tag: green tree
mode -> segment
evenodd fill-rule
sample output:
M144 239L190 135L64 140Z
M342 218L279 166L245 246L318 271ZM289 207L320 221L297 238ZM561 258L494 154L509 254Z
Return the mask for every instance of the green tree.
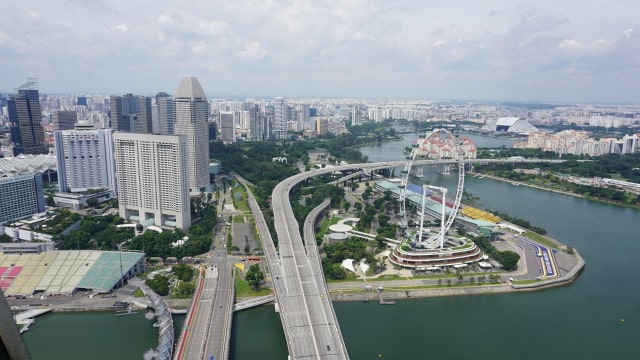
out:
M195 285L190 282L182 281L178 286L177 290L177 294L180 296L189 296L193 294L195 290Z
M147 286L157 294L161 296L166 296L169 292L169 278L162 275L156 275L153 279L149 279L145 282Z
M181 265L172 266L172 271L176 276L179 279L184 282L188 282L190 281L192 277L194 272L193 268L189 266L184 264L179 264Z
M259 265L257 264L253 264L246 273L245 275L245 279L252 287L255 290L259 289L261 283L263 279L264 281L264 275L260 269Z
M89 198L91 199L87 199L86 202L87 206L92 207L96 207L99 203L99 201L95 198Z
M517 268L517 264L520 258L520 255L515 252L507 250L508 251L503 251L499 253L499 259L498 259L502 264L504 269L508 271L516 270Z

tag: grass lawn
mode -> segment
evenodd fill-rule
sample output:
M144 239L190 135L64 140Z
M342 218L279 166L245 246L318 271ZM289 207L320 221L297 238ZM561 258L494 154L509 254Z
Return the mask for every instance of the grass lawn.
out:
M332 225L336 224L340 219L340 218L336 216L332 216L328 218L325 217L321 224L318 234L323 235L325 235L328 231L329 226Z
M377 278L366 279L369 281L378 281L397 280L406 280L407 278L399 276L400 275L391 274L387 274L389 275L383 275Z
M267 288L261 288L257 291L253 290L251 286L245 281L243 276L239 269L235 269L235 291L237 297L256 297L269 295L271 294L271 290Z
M247 199L247 193L245 187L235 180L231 188L232 192L232 198L234 199L234 203L238 210L243 211L250 211ZM240 192L241 199L236 199L235 194Z
M559 249L557 244L536 233L529 230L527 230L523 235L523 236L541 244L558 250Z
M450 250L455 251L470 248L474 245L471 243L466 243L466 244L455 247L454 247Z
M134 291L133 296L137 298L141 298L146 296L144 294L141 289L142 288L138 288L138 289Z

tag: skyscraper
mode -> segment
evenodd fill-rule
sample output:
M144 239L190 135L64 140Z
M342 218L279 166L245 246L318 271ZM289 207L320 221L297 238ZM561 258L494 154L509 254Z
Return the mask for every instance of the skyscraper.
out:
M272 128L272 134L275 139L285 139L287 134L287 124L288 120L287 115L287 106L283 97L276 97L274 103L274 114Z
M249 139L260 141L264 140L264 115L261 111L259 104L252 104L249 108L250 117L249 132Z
M42 126L42 120L41 107L37 85L37 81L30 77L25 84L18 88L18 93L11 95L7 101L9 120L13 127L11 130L12 141L14 144L14 156L21 153L30 154L47 154L47 148L44 141L44 132Z
M234 117L232 112L224 111L219 113L220 119L220 130L221 128L220 136L220 140L227 143L235 142L235 132Z
M195 192L208 191L210 186L208 166L209 162L208 131L208 127L209 105L205 94L197 78L195 77L186 77L181 80L174 96L175 106L175 121L174 134L181 135L185 135L187 139L187 163L188 185L191 192Z
M300 107L300 115L299 119L302 124L305 124L309 122L310 121L309 117L310 111L310 105L308 104L301 104Z
M183 135L156 135L118 132L113 134L119 211L120 216L128 220L146 225L176 227L188 230L191 222L190 213L190 203L188 190L186 165L187 161L187 138Z
M110 95L111 127L116 131L134 132L141 133L152 133L152 121L151 98L143 96L135 96L131 94L127 94L123 96Z
M57 110L53 115L53 131L64 130L69 130L74 129L75 124L77 120L77 115L76 111L65 111Z
M354 106L352 112L352 125L360 125L361 123L361 116L360 109L358 106Z
M316 117L316 131L318 135L324 135L328 133L329 121L329 119L325 117Z
M100 129L98 130L67 130L54 132L59 189L60 192L75 192L101 188L111 191L111 198L116 195L115 167L113 149L113 129Z
M164 135L169 135L174 134L175 114L175 105L174 101L172 97L166 93L161 92L156 95L156 104L158 108L158 112L159 134Z

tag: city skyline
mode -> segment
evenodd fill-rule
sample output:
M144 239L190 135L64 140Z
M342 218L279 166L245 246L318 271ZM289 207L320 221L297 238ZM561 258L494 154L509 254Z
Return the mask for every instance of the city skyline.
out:
M457 2L455 6L432 2L407 1L390 3L379 1L354 0L306 2L283 1L195 2L187 6L162 1L152 7L137 3L68 1L61 5L42 1L5 4L2 10L11 15L0 25L1 77L0 92L9 92L27 76L38 76L42 93L152 94L173 89L177 78L195 75L208 86L205 91L209 96L393 98L571 102L635 103L634 80L640 73L636 65L640 57L640 37L637 30L639 7L633 2L625 0L586 3L574 1L560 3L544 0L529 5L527 1Z

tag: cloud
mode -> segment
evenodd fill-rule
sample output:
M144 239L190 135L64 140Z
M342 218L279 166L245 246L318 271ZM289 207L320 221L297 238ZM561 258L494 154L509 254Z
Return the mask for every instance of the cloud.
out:
M60 92L94 89L109 93L170 91L183 73L199 74L202 84L226 84L218 90L234 92L329 94L367 96L499 97L520 94L523 98L549 96L551 86L558 90L590 86L608 97L632 96L613 87L605 88L595 82L609 77L619 79L621 89L640 76L640 37L633 30L639 22L629 10L630 0L611 0L604 4L591 3L576 12L574 3L548 0L495 0L487 4L471 0L461 0L454 5L428 0L407 0L400 2L381 0L248 0L238 1L218 0L189 2L189 6L165 0L157 0L152 7L145 3L126 0L94 1L69 0L55 3L43 0L5 3L3 10L7 15L0 26L0 77L10 87L20 84L27 75L39 76L42 89ZM495 90L486 90L487 84L494 84ZM509 90L497 84L514 86ZM71 88L69 78L75 79Z
M258 41L254 41L245 45L243 49L237 53L242 58L252 60L256 60L261 58L265 56L267 52Z
M117 24L119 25L114 25L109 28L110 32L115 33L119 33L117 32L123 33L128 31L129 29L129 27L123 24Z
M583 46L581 43L574 39L565 39L560 44L559 42L558 47L562 49L573 50L579 50L583 48Z

